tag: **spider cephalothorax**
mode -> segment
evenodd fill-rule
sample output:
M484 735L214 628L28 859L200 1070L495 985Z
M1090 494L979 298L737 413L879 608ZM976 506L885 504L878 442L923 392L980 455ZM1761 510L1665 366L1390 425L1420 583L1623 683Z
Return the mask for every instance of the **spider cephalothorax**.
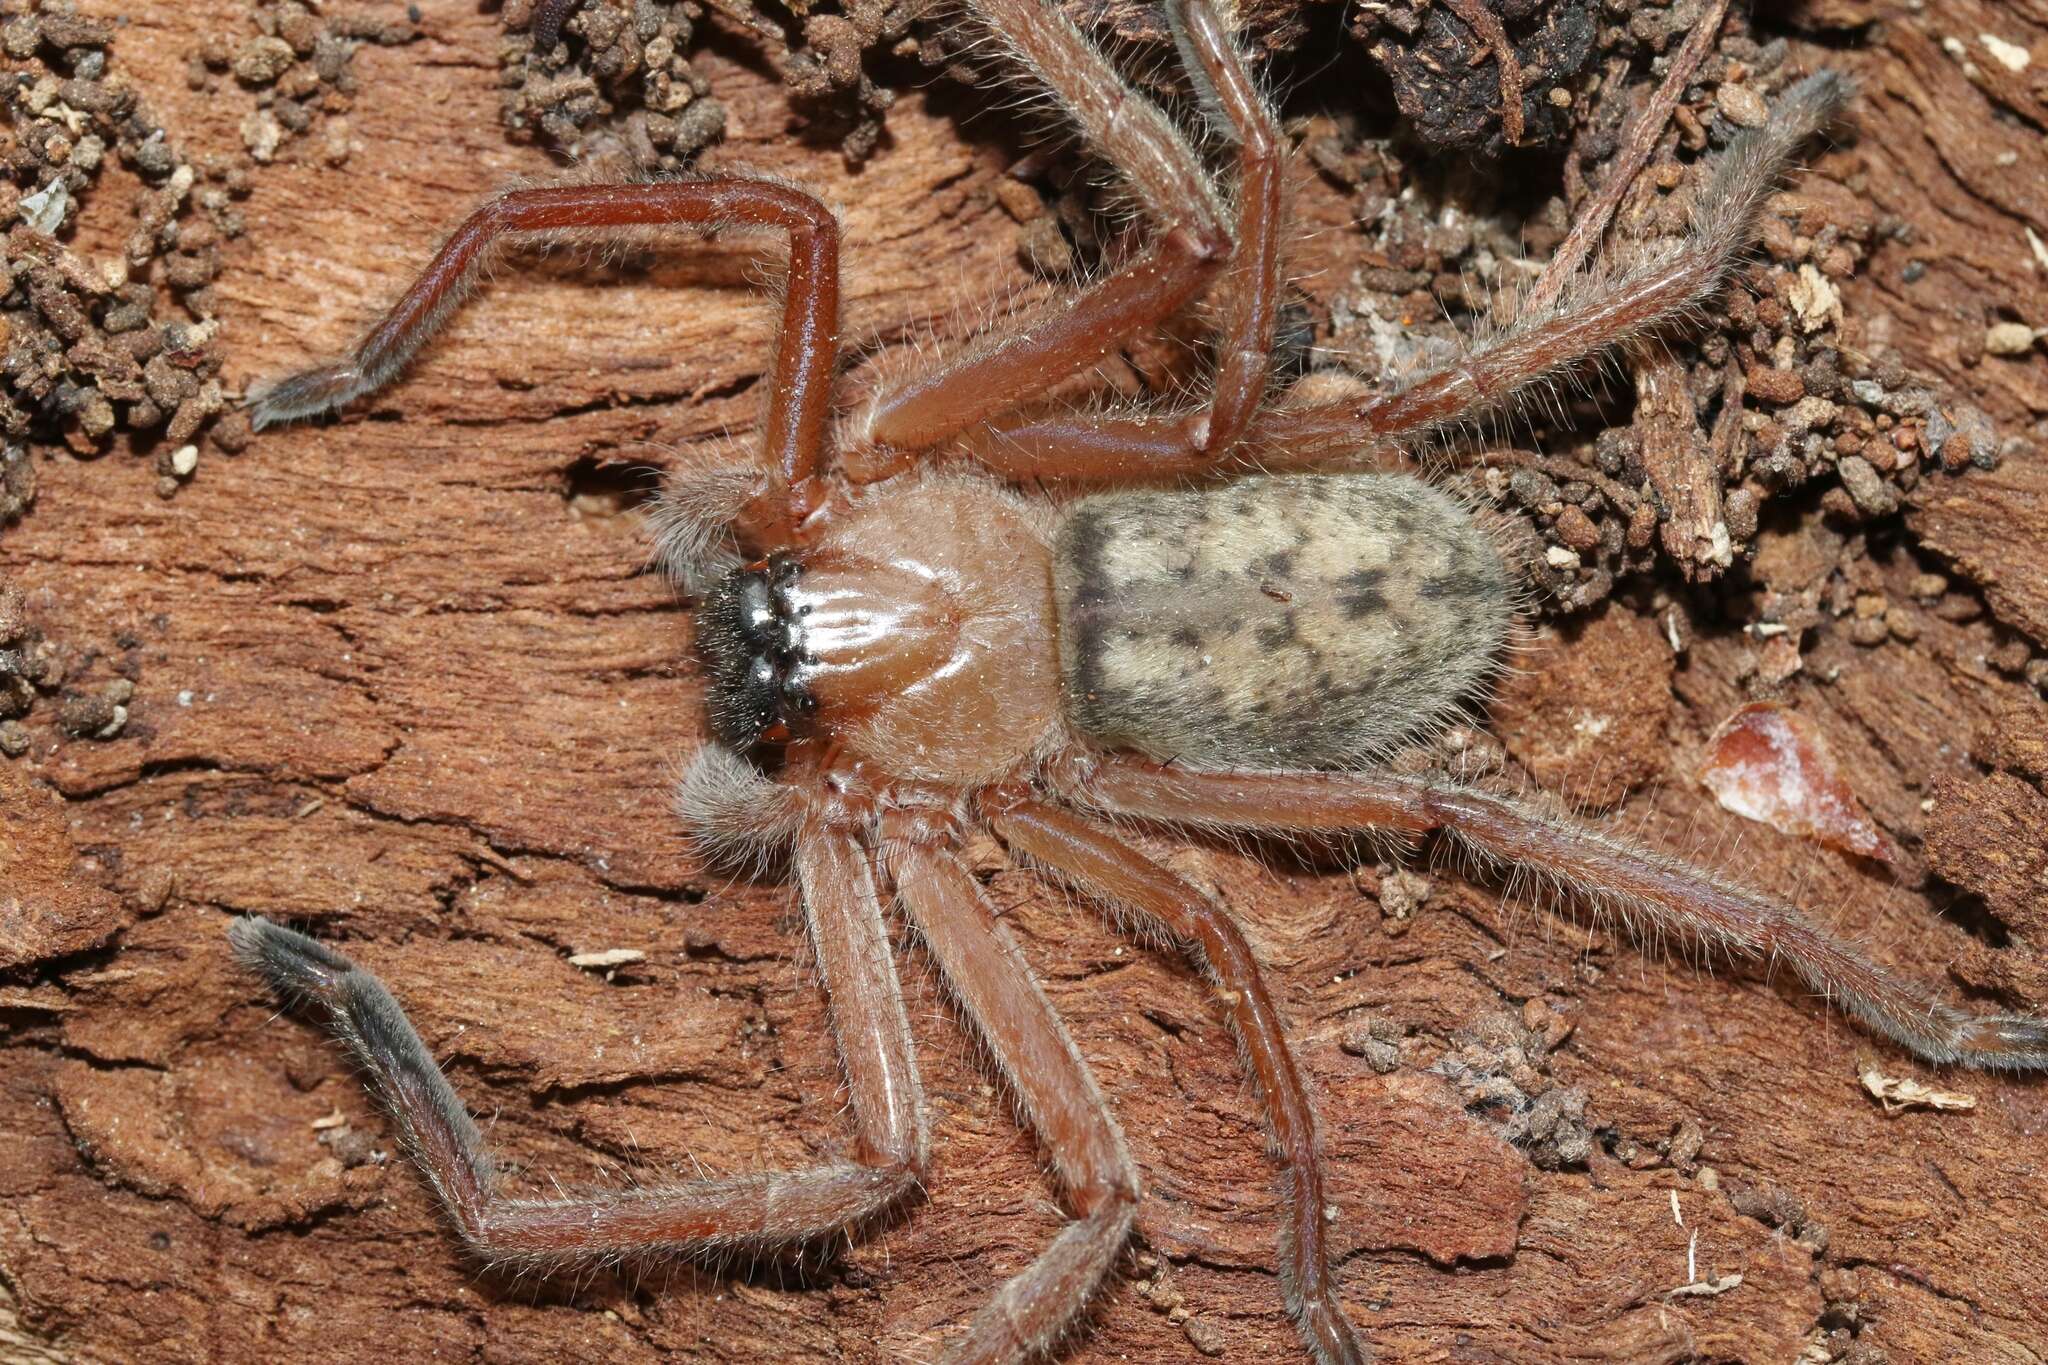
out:
M695 586L713 735L684 780L677 805L709 853L793 868L846 1075L856 1140L844 1156L794 1170L538 1199L507 1193L467 1112L383 986L331 949L259 919L236 924L237 951L279 991L314 1004L354 1054L467 1243L483 1260L546 1267L635 1255L778 1247L824 1239L908 1200L927 1173L926 1116L883 916L892 903L914 928L1044 1147L1076 1218L942 1349L947 1360L1019 1362L1058 1340L1118 1261L1140 1193L1138 1174L1093 1077L960 857L964 831L985 826L1020 860L1191 952L1212 976L1269 1120L1287 1195L1280 1278L1307 1350L1324 1363L1367 1358L1326 1251L1328 1210L1310 1100L1254 955L1227 913L1120 833L1122 825L1412 839L1435 832L1483 865L1529 868L1593 907L1742 958L1775 960L1880 1032L1931 1060L2010 1069L2048 1067L2048 1022L1968 1013L1899 980L1772 898L1519 801L1389 765L1390 756L1447 719L1496 668L1513 612L1512 574L1480 520L1448 494L1406 475L1368 472L1380 456L1697 309L1723 285L1784 162L1847 95L1826 72L1790 86L1768 124L1739 136L1706 179L1689 237L1586 273L1473 353L1382 395L1318 399L1273 393L1285 146L1216 0L1168 0L1167 17L1209 130L1235 161L1220 183L1162 111L1132 93L1074 25L1042 0L972 0L990 35L1050 90L1157 229L1149 247L1064 307L988 337L926 372L836 409L838 233L830 212L787 185L732 178L511 191L483 207L353 354L255 393L258 424L329 409L390 379L501 240L679 224L775 226L791 239L782 331L758 464L677 477L661 511L672 568ZM1049 409L1040 397L1207 290L1221 322L1208 401L1185 410ZM1005 479L1064 490L1026 495Z

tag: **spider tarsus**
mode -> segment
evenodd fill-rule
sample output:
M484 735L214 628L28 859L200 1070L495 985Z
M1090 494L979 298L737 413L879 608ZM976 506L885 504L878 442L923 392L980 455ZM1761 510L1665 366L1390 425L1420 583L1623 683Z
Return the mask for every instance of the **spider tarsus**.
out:
M2048 1070L2048 1019L2018 1015L1993 1015L1972 1019L1959 1047L1958 1063L1985 1070Z
M1696 230L1716 243L1717 249L1731 252L1748 244L1765 197L1778 182L1797 150L1836 120L1854 94L1853 82L1841 73L1825 67L1782 91L1766 123L1733 139L1714 166Z
M248 916L233 921L227 933L238 962L263 979L280 998L293 1002L314 1000L329 1004L335 997L342 979L357 969L350 960L309 937L258 916Z
M1316 1358L1317 1365L1369 1365L1374 1358L1372 1353L1361 1341L1352 1325L1326 1291L1323 1295L1300 1302L1294 1313L1299 1334Z
M373 387L353 362L332 362L252 386L245 401L253 430L259 430L316 416L339 407Z

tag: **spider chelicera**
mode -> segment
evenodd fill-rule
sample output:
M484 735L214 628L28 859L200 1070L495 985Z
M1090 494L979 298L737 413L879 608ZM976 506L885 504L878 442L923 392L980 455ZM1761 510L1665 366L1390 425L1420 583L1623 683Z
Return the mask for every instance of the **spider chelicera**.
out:
M884 917L892 904L914 929L1048 1155L1074 1220L942 1347L948 1361L1019 1362L1057 1341L1118 1262L1141 1194L1137 1172L1096 1082L958 852L964 831L983 826L1024 862L1193 955L1214 981L1268 1118L1287 1199L1278 1252L1287 1306L1317 1361L1367 1359L1330 1266L1315 1118L1281 1018L1245 938L1221 907L1127 841L1124 826L1416 840L1434 832L1485 865L1532 869L1597 910L1746 959L1782 963L1824 997L1927 1060L2006 1069L2048 1067L2048 1022L1965 1012L1892 975L1775 899L1524 802L1389 766L1388 758L1445 723L1494 672L1514 615L1511 575L1482 521L1446 492L1408 475L1369 471L1379 459L1701 307L1726 281L1784 164L1847 97L1844 82L1825 71L1788 88L1767 124L1737 137L1707 174L1689 236L1594 268L1466 356L1382 395L1311 398L1277 389L1272 358L1280 299L1286 147L1217 0L1167 0L1169 23L1208 134L1235 162L1220 182L1170 118L1128 87L1082 31L1044 0L971 0L991 38L1048 90L1150 220L1149 246L1060 307L989 335L909 380L836 399L839 230L831 211L784 183L726 177L514 190L480 207L351 354L251 393L257 426L328 411L386 383L447 317L500 246L673 226L779 228L791 246L760 460L675 474L659 506L667 562L695 594L712 732L679 789L679 811L710 855L793 866L847 1082L855 1139L843 1158L807 1168L537 1199L506 1192L479 1131L396 1002L376 979L327 946L258 918L232 927L235 950L280 995L310 1005L353 1054L469 1249L487 1263L539 1269L661 1254L774 1249L838 1236L910 1200L927 1172L927 1118ZM1183 410L1049 407L1041 396L1207 292L1220 322L1206 402Z

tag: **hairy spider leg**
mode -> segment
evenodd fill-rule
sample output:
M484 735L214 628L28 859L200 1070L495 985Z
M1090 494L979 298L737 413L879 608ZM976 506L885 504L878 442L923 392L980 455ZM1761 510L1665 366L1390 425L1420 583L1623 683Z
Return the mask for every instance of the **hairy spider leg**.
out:
M1269 409L1257 419L1245 442L1260 468L1270 471L1300 470L1353 461L1362 448L1420 439L1507 406L1520 396L1616 347L1695 314L1727 282L1753 239L1764 204L1799 147L1826 126L1845 105L1852 88L1840 74L1825 70L1801 80L1782 95L1767 124L1732 139L1702 187L1688 236L1616 264L1601 264L1570 279L1547 307L1526 309L1509 325L1459 359L1384 395L1372 399Z
M900 902L1001 1072L1024 1115L1042 1140L1078 1216L1028 1267L1007 1281L945 1352L948 1362L1009 1365L1046 1351L1071 1324L1107 1276L1127 1240L1140 1192L1136 1169L1090 1071L1010 938L998 926L981 890L954 854L916 840L884 837L885 856Z
M795 1170L584 1193L546 1200L511 1198L501 1190L494 1162L473 1121L401 1008L374 976L313 939L259 918L239 919L229 931L238 958L283 999L311 1006L364 1070L366 1082L396 1123L405 1148L439 1198L469 1250L486 1264L538 1269L672 1253L773 1249L809 1242L875 1217L919 1189L928 1158L924 1107L904 1008L867 856L845 833L813 830L799 845L797 860L806 914L847 1081L857 1140L852 1159Z
M1176 414L1035 413L999 420L968 438L976 459L993 471L1016 478L1051 477L1103 481L1155 478L1216 467L1237 447L1267 395L1281 291L1281 248L1285 220L1283 197L1288 160L1273 113L1247 71L1232 26L1205 0L1177 0L1166 7L1169 23L1213 134L1238 148L1233 251L1221 285L1220 322L1210 396L1204 407Z
M797 527L815 504L839 347L839 226L829 209L804 191L771 181L734 178L548 187L507 191L482 205L455 231L412 285L346 356L263 384L249 394L252 425L259 428L328 411L385 385L443 325L471 290L481 269L507 239L561 240L648 227L742 225L780 228L789 234L789 257L781 326L763 433L763 458L769 485L755 497L745 520L770 549L794 543Z
M1285 1027L1250 947L1230 916L1189 883L1083 818L1055 806L1003 794L989 794L981 802L984 819L1012 850L1077 886L1080 890L1159 928L1194 951L1217 984L1268 1116L1290 1204L1280 1243L1281 1279L1291 1315L1320 1365L1356 1365L1370 1356L1340 1305L1328 1259L1326 1204L1313 1108L1287 1042Z
M998 331L945 364L879 396L855 419L843 464L849 477L867 483L901 471L928 452L1100 362L1118 342L1177 313L1226 265L1234 248L1225 213L1201 160L1161 109L1130 89L1094 43L1048 0L974 0L972 6L995 40L1041 81L1079 128L1085 141L1124 181L1159 234L1137 259L1069 301L1015 328ZM1213 98L1211 118L1240 144L1240 233L1262 240L1278 235L1278 141L1242 70L1224 26L1205 0L1169 0L1168 11L1190 71ZM1216 405L1225 423L1240 426L1264 391L1272 322L1270 300L1233 306L1227 350L1231 367L1245 368L1234 352L1244 343L1260 350L1243 391Z
M1173 825L1327 835L1379 830L1413 837L1440 830L1495 868L1526 867L1551 876L1597 913L1613 914L1640 930L1692 940L1747 961L1788 966L1817 994L1928 1062L1994 1070L2048 1070L2048 1018L1972 1013L1936 999L1923 988L1869 960L1858 948L1813 924L1792 907L1709 871L1606 833L1555 818L1526 803L1446 781L1381 773L1191 772L1119 758L1102 762L1073 786L1072 797L1105 812Z

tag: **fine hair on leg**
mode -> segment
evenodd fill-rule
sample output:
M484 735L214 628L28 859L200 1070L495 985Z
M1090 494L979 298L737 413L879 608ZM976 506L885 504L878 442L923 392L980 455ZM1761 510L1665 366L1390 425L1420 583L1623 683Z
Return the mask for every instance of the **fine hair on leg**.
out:
M1739 134L1716 159L1700 191L1688 233L1680 239L1636 250L1616 262L1605 259L1563 283L1553 304L1523 314L1490 335L1479 336L1461 358L1374 400L1272 409L1261 417L1248 437L1262 468L1277 470L1324 467L1386 442L1413 443L1503 410L1530 392L1633 340L1692 318L1730 278L1752 240L1763 205L1799 148L1836 118L1853 91L1846 77L1826 69L1800 80L1781 95L1766 125Z
M363 1070L366 1085L395 1123L401 1144L439 1199L470 1252L488 1266L537 1269L739 1249L764 1251L804 1244L872 1220L916 1191L928 1161L925 1115L903 1007L867 857L843 835L824 833L805 839L798 854L799 881L847 1079L856 1132L855 1158L798 1170L587 1192L546 1200L506 1196L481 1134L403 1011L378 979L326 945L258 917L237 920L228 931L236 956L282 999L315 1012Z
M1217 984L1251 1076L1260 1093L1284 1179L1289 1212L1280 1237L1281 1278L1291 1316L1320 1365L1361 1365L1370 1355L1339 1303L1328 1259L1326 1200L1313 1111L1278 1013L1250 947L1231 918L1193 886L1106 831L1070 812L1045 803L1006 798L984 800L984 816L1011 849L1085 893L1162 931L1192 951Z
M996 922L979 887L955 855L917 839L893 838L884 845L900 902L999 1069L1017 1103L1040 1139L1079 1216L1028 1267L1005 1283L946 1351L948 1362L1012 1362L1031 1358L1054 1344L1076 1319L1111 1270L1128 1237L1140 1194L1136 1170L1092 1075L1015 945Z
M1636 933L1695 942L1749 962L1789 967L1820 997L1927 1061L1994 1070L2048 1070L2048 1020L2020 1015L1977 1014L1938 1000L1926 989L1873 962L1855 946L1818 927L1792 907L1720 875L1605 832L1552 816L1529 804L1446 781L1386 773L1188 772L1117 760L1104 762L1073 787L1076 798L1109 812L1187 827L1329 834L1378 829L1414 837L1440 830L1483 862L1510 873L1524 869L1549 878L1593 912L1615 916Z

